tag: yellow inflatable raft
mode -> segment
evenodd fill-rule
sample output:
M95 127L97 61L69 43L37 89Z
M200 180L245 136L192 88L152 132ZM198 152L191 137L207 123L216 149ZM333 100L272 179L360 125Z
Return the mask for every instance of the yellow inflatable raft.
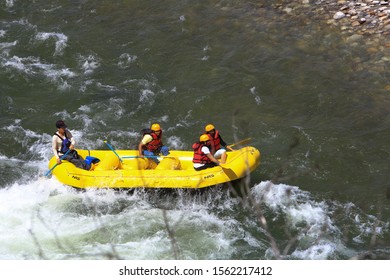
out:
M134 150L116 150L115 153L111 150L78 150L79 155L85 158L89 156L100 159L100 162L93 166L89 171L77 168L71 163L64 160L62 163L56 166L56 160L54 156L50 161L49 166L54 176L62 183L78 188L188 188L194 189L207 187L232 181L244 177L254 170L260 164L260 154L259 150L253 147L246 147L233 151L227 151L227 162L222 165L200 171L195 171L192 164L193 151L171 151L168 156L157 157L160 163L156 164L154 160L149 158L142 158L138 157L138 151Z

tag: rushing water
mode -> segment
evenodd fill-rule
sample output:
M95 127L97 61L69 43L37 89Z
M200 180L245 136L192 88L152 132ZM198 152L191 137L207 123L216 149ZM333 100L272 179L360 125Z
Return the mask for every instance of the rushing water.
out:
M286 19L266 1L260 6L247 1L58 1L1 0L0 5L0 225L0 259L101 259L110 258L133 259L310 259L387 258L390 254L390 214L389 155L390 151L389 94L390 76L384 69L389 67L390 55L370 52L358 44L349 44L335 32L320 24ZM106 149L103 140L107 140L118 149L134 149L139 141L139 130L157 121L163 126L165 142L171 149L189 149L207 123L214 123L229 144L251 136L253 145L262 151L262 163L249 179L230 186L218 186L202 191L150 191L118 192L107 190L77 191L61 184L54 178L44 177L51 154L50 143L56 119L65 119L80 148Z

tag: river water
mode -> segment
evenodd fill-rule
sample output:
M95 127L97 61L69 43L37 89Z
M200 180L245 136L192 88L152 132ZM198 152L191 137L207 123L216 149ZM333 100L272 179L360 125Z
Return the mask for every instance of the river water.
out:
M390 254L390 191L389 176L390 132L389 55L367 50L364 45L350 44L335 31L320 23L287 19L267 1L257 5L250 1L91 1L43 1L1 0L0 5L0 240L0 259L313 259L388 258ZM165 143L172 149L189 149L207 123L213 123L229 144L249 137L262 154L261 164L248 179L231 185L213 187L203 191L151 191L117 192L110 190L77 191L61 184L54 178L44 177L51 154L51 140L56 119L64 119L77 140L77 147L85 149L107 149L103 141L107 140L117 149L135 149L140 138L139 131L157 121L163 127Z

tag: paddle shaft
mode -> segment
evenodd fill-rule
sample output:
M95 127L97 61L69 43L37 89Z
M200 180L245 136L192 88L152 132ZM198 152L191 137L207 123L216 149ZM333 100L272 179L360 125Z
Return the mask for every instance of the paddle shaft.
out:
M146 156L144 155L143 157L139 156L124 156L121 158L125 159L138 158L177 158L173 156Z
M57 162L50 170L49 169L45 175L47 177L58 164ZM69 148L68 150L65 154L60 157L60 160L64 160L62 159L71 151Z
M251 138L247 138L235 143L227 146L229 147L233 147L233 146L245 144L251 141L253 139ZM139 156L123 156L122 159L126 159L139 158L143 158ZM144 156L144 158L161 158L168 157L170 156ZM120 158L113 149L112 149L119 158ZM105 144L109 145L108 143Z
M233 147L233 146L245 144L251 141L252 139L253 138L248 138L246 139L245 139L230 145L227 146L232 147Z
M124 156L121 158L125 159L138 158L143 158L144 157L139 156ZM146 158L157 158L160 156L144 156L145 159Z
M115 155L119 158L120 162L123 162L122 158L118 155L114 148L106 141L104 141L107 146L113 151Z

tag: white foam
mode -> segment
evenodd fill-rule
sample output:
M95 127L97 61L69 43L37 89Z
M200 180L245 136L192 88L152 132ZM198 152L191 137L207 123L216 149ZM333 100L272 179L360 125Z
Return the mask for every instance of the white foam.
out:
M139 99L140 103L146 103L150 105L154 104L155 100L154 101L155 94L152 90L146 89L145 89L141 91Z
M9 8L13 7L14 5L14 0L6 0L6 7Z
M250 90L251 94L254 96L256 104L259 105L260 105L262 101L261 100L260 96L256 93L256 87L252 87Z
M298 247L291 256L293 257L309 259L327 259L337 250L346 250L341 241L337 237L340 233L339 229L335 226L333 221L330 216L330 212L328 206L325 202L317 202L312 199L309 193L301 190L298 187L281 184L276 185L268 181L256 185L251 191L258 203L267 205L277 215L284 215L286 220L286 226L293 232L297 232L297 241ZM331 236L330 240L325 236Z
M68 37L65 35L61 33L44 32L40 32L36 35L36 39L38 40L45 41L53 37L56 42L55 45L55 50L54 55L62 55L64 50L65 49L67 45Z
M42 254L48 259L74 258L79 259L94 259L105 258L106 254L117 253L119 257L130 259L173 259L172 239L168 234L164 218L164 211L169 225L174 232L176 241L179 246L180 257L184 259L217 259L230 258L236 250L231 244L237 239L235 232L240 226L236 220L229 217L221 217L209 208L218 205L217 197L213 195L206 200L194 200L189 196L182 197L181 203L168 210L161 209L154 204L161 201L161 197L156 197L156 201L146 192L141 191L130 194L105 190L91 190L80 192L59 184L55 178L45 178L25 184L15 184L8 188L0 190L0 220L2 221L0 229L0 259L31 259L38 258L38 248L42 249ZM253 238L248 237L248 242L258 245Z
M166 143L169 143L169 148L173 150L184 150L186 146L185 144L180 137L176 136L171 136L167 138Z
M80 56L79 59L79 64L85 75L91 75L96 69L100 67L101 63L100 59L94 55L89 55L87 56Z
M316 244L312 246L311 245L308 249L302 250L297 249L290 255L294 258L302 260L321 260L328 259L338 251L337 245L327 242L320 242L320 244Z
M28 74L28 68L26 68L24 62L23 62L25 59L20 58L16 56L14 56L4 62L2 62L2 65L6 67L10 67L18 70L22 72L27 72Z
M67 82L67 79L75 77L76 73L67 68L59 68L56 64L51 64L41 63L40 59L35 57L22 57L14 56L2 62L3 66L15 69L19 71L28 75L35 75L40 74L46 77L50 81L58 85L59 89L65 90L70 87Z
M248 213L248 217L240 217L245 213L239 199L232 198L228 193L217 187L201 194L187 195L185 191L178 192L176 196L161 196L157 193L138 190L131 194L109 190L89 190L82 192L63 186L54 178L31 179L28 183L15 183L7 188L0 189L0 259L31 259L38 258L37 252L39 247L45 257L51 259L73 258L78 259L94 259L105 258L109 254L128 259L174 259L171 238L168 233L164 219L164 211L169 225L174 232L174 237L179 249L180 259L229 259L239 256L255 256L260 251L266 251L266 258L274 258L263 231L254 217L256 213ZM315 201L308 192L301 191L298 187L268 182L262 182L251 189L255 201L264 203L272 212L273 217L283 216L286 220L286 228L296 233L297 240L285 258L298 259L333 259L341 254L354 255L345 249L337 228L333 225L328 204ZM18 121L7 128L14 131L22 129ZM374 218L359 216L358 225L364 220L375 222ZM78 137L83 134L82 130L71 130ZM41 161L47 163L47 157Z
M127 53L125 53L120 55L118 63L119 68L124 69L128 68L139 58L135 55L131 55Z
M18 41L13 41L15 42L8 42L0 43L0 49L7 49L13 47L17 45ZM0 30L0 37L2 37L2 34Z

